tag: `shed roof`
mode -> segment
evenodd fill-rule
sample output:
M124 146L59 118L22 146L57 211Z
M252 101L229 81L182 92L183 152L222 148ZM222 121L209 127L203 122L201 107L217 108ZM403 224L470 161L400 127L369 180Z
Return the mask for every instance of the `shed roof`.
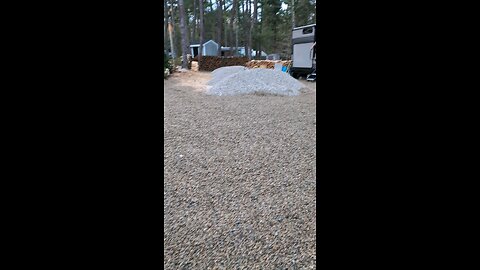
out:
M190 46L191 47L198 47L200 46L199 42L192 42ZM213 43L218 46L218 44L212 40L209 40L203 44L204 46L209 43Z

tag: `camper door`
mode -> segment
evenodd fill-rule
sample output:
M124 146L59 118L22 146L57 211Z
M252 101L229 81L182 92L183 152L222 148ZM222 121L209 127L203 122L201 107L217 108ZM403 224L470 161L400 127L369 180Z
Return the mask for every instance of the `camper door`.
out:
M312 42L307 42L309 43L305 43L295 44L293 46L293 62L292 67L301 68L312 68L312 60L313 52L312 47L314 43Z

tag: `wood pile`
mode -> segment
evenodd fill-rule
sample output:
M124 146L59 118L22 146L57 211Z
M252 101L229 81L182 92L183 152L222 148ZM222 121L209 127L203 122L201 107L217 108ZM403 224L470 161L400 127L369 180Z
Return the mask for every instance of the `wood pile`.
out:
M252 60L248 62L244 65L248 68L265 68L274 69L275 64L277 63L281 63L283 67L284 66L288 66L291 62L291 60L283 60L285 61L279 60Z
M204 71L212 71L216 69L221 67L232 66L245 66L245 65L248 61L248 57L229 57L207 56L203 56L199 68L199 70Z
M198 71L198 61L196 61L192 60L191 65L191 70L194 71Z

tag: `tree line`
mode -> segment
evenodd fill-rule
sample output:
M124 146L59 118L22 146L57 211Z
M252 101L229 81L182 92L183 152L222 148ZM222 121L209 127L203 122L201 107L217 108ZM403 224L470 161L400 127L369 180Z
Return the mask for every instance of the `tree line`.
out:
M191 53L189 47L192 42L200 44L199 53L199 61L201 61L202 44L211 39L220 45L217 55L221 55L220 46L231 47L231 55L238 55L237 48L245 47L246 56L252 60L251 48L256 51L256 58L260 58L260 52L263 51L269 54L274 53L279 53L284 60L291 57L291 31L293 27L316 23L316 0L164 0L164 49L172 53L173 58L182 56L182 67L187 69L187 54Z

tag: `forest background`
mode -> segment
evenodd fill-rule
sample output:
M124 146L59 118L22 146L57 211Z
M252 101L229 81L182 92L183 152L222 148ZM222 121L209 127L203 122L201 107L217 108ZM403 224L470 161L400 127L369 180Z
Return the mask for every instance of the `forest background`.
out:
M263 51L268 54L279 54L282 59L291 59L291 28L316 23L316 0L182 0L164 0L164 51L176 57L186 58L190 51L189 46L194 43L198 44L203 43L211 39L223 47L231 47L231 54L238 56L236 48L245 47L246 57L254 59L251 54L249 48L259 52ZM256 53L255 59L260 59L260 54ZM218 56L222 55L219 48Z

